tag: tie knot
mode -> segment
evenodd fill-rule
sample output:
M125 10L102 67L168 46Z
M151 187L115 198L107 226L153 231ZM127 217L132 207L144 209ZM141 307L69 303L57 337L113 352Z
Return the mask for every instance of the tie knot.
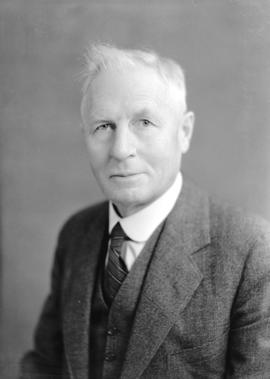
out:
M122 228L120 223L118 222L114 227L112 230L111 235L111 246L114 248L121 248L122 245L127 236Z

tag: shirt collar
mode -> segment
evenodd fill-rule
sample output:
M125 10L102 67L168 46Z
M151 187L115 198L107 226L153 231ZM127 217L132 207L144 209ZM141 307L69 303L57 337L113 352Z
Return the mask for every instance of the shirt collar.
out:
M145 242L150 236L156 228L168 215L173 208L178 197L181 191L183 179L181 173L179 172L176 177L175 181L167 191L152 203L141 210L127 217L121 218L116 212L111 201L109 203L109 234L118 221L127 235L132 240L138 242Z

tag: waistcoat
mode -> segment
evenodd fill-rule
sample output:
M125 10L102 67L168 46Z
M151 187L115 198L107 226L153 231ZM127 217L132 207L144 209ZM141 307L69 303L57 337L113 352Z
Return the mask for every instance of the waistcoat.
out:
M94 291L93 293L90 320L90 379L119 379L127 348L137 305L148 268L151 263L151 258L163 227L163 222L153 233L149 239L124 280L113 301L109 309L104 299L102 286L104 271L104 258L105 254L100 254L101 258Z

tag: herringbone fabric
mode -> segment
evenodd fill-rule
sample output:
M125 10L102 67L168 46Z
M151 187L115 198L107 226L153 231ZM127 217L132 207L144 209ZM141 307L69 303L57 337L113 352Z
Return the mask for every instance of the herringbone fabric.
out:
M121 249L123 245L124 241L127 237L120 224L121 223L117 223L113 229L111 233L111 241L109 249L109 253L107 266L105 270L104 281L104 293L109 305L113 300L128 272L124 261L121 257Z

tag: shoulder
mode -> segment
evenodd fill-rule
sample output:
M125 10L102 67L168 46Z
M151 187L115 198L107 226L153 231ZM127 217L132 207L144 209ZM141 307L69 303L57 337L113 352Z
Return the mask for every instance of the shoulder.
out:
M199 223L195 222L196 230L200 229L208 232L208 245L205 247L204 254L193 255L200 267L204 267L208 272L208 276L220 283L226 283L226 291L229 292L231 287L233 293L238 293L238 299L245 300L249 299L252 289L256 289L256 295L251 296L256 297L266 292L265 287L269 287L270 279L270 226L269 222L258 215L252 214L229 202L212 195L198 188L189 189L189 193L193 193L192 198L192 204L197 203L196 210L198 214L203 214ZM195 216L197 221L198 216Z
M229 235L236 238L252 240L254 237L258 237L262 234L269 235L270 222L260 216L247 211L230 201L222 198L203 189L192 181L190 178L185 178L183 189L182 201L186 202L188 211L193 213L195 218L198 218L198 214L203 216L200 218L209 224L211 234L213 238L218 235Z
M248 212L232 204L218 200L214 197L209 197L209 206L211 242L214 251L218 252L219 259L229 267L231 272L242 270L242 279L247 278L256 280L261 276L269 276L270 272L270 225L268 221L259 216Z
M245 243L251 246L257 242L263 243L263 241L270 244L270 223L259 215L253 214L246 211L237 206L225 201L221 201L214 196L209 196L209 213L211 229L211 234L214 239L218 237L228 242L230 241L236 244L240 244Z
M79 210L68 218L61 228L59 235L59 240L64 240L69 238L73 236L78 238L80 235L84 235L92 229L90 228L95 228L95 225L101 221L103 222L107 221L108 208L108 204L105 200L104 202L100 202Z
M185 193L189 193L183 198L189 202L188 208L195 216L196 224L196 228L200 228L204 230L208 230L210 245L221 260L227 260L233 262L238 266L245 261L250 252L257 251L259 256L270 257L270 223L260 216L248 212L229 201L220 198L216 195L210 194L206 191L201 189L188 179L186 182L186 188ZM198 218L200 221L200 225L198 225Z

